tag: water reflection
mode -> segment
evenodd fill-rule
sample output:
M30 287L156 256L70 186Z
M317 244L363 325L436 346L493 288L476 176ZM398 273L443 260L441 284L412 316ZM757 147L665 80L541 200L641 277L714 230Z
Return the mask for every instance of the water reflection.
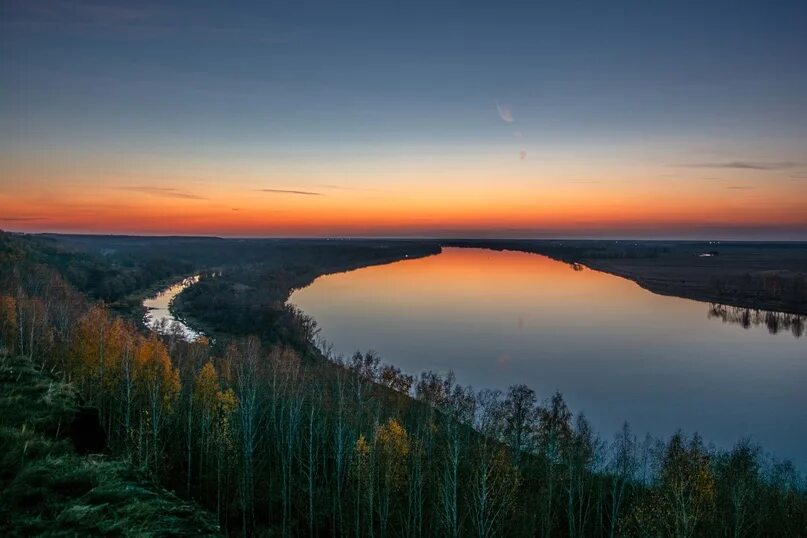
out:
M804 334L805 317L801 315L752 309L714 303L710 307L707 315L709 319L719 319L725 323L737 324L748 330L752 327L765 326L770 334L776 334L783 331L789 331L798 339Z
M787 332L802 334L804 319L780 314L750 311L654 294L628 280L580 266L574 267L538 255L515 252L447 248L439 255L323 277L292 295L291 301L318 321L322 335L337 353L349 356L355 351L373 349L386 361L411 374L454 371L458 382L481 388L504 389L515 383L527 383L544 398L559 389L575 411L584 411L603 435L611 435L627 419L637 431L664 437L679 428L700 434L721 446L728 447L747 434L779 456L794 458L801 468L807 468L807 396L802 388L807 377L807 338L782 337ZM705 307L713 319L706 319Z
M174 298L185 289L199 281L200 275L195 275L184 279L177 283L162 290L156 295L143 301L143 305L147 310L143 320L146 326L162 334L173 334L190 341L202 336L201 332L195 331L182 321L176 318L171 311L171 304Z

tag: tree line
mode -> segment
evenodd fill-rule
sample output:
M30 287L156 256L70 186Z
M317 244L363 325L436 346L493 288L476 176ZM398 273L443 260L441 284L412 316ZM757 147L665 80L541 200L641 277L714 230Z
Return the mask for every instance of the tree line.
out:
M611 439L600 438L583 415L575 416L558 393L544 400L524 384L503 391L477 390L457 384L452 376L427 372L411 377L370 352L342 358L244 336L214 349L204 338L186 343L177 332L149 333L75 291L52 267L3 257L0 286L0 355L26 355L43 370L71 381L87 403L99 408L111 452L123 457L169 487L217 513L223 528L233 535L414 536L798 536L807 533L807 491L792 464L771 459L748 440L727 451L708 446L698 437L676 432L667 440L638 437L626 426ZM297 322L310 342L316 336L316 326L296 312Z

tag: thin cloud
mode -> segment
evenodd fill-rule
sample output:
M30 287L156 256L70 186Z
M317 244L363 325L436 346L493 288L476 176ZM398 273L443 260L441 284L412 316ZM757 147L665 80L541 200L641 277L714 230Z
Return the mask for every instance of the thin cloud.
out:
M0 221L11 222L21 222L36 221L40 221L45 219L45 217L37 216L21 216L17 217L0 217Z
M260 192L279 194L287 194L309 196L323 196L325 195L319 192L295 190L279 189L266 188L264 189L256 189Z
M727 187L727 189L732 190L754 190L757 188L752 186L736 185L732 185Z
M505 103L498 103L497 101L496 105L498 113L500 117L504 122L508 123L512 123L515 121L511 109L509 105Z
M731 161L720 163L694 163L673 165L671 166L697 168L713 168L743 170L753 170L766 171L790 169L802 166L804 164L790 161L772 162Z
M196 200L205 200L208 198L191 193L173 188L165 187L141 186L133 186L129 187L126 187L125 190L140 192L151 195L170 198L174 198Z
M351 186L332 184L318 184L317 187L325 189L345 191L373 192L377 193L388 192L388 190L376 188L369 187L355 186Z
M319 187L321 188L339 190L349 190L353 191L358 190L367 190L362 188L332 184L320 184Z

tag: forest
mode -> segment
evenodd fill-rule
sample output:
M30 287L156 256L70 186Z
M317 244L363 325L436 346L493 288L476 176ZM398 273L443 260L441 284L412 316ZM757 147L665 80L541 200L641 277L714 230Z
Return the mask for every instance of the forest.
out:
M290 291L322 273L438 252L439 245L427 242L268 242L257 248L223 240L200 240L186 250L164 238L145 245L109 237L90 247L79 238L32 237L1 233L0 244L0 361L27 360L42 374L74 387L84 403L96 409L105 434L105 453L121 459L184 499L197 503L216 516L223 534L237 536L733 536L802 536L807 534L807 487L792 463L775 459L750 440L741 440L731 449L718 449L696 435L672 431L666 440L640 436L627 425L611 436L595 432L585 417L568 408L561 394L537 394L524 384L497 391L460 386L452 376L427 372L409 376L370 351L339 358L318 344L316 323L284 303ZM206 271L204 279L181 295L177 308L202 324L216 340L184 341L176 331L159 334L144 329L126 298L155 283L191 271Z

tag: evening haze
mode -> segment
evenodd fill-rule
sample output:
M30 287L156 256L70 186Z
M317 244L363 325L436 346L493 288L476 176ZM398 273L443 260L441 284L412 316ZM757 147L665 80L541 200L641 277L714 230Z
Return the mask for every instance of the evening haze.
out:
M807 4L803 2L724 2L458 3L265 3L242 11L220 3L79 2L62 0L38 2L4 1L0 8L0 228L14 231L245 236L463 236L661 237L739 239L807 239Z

